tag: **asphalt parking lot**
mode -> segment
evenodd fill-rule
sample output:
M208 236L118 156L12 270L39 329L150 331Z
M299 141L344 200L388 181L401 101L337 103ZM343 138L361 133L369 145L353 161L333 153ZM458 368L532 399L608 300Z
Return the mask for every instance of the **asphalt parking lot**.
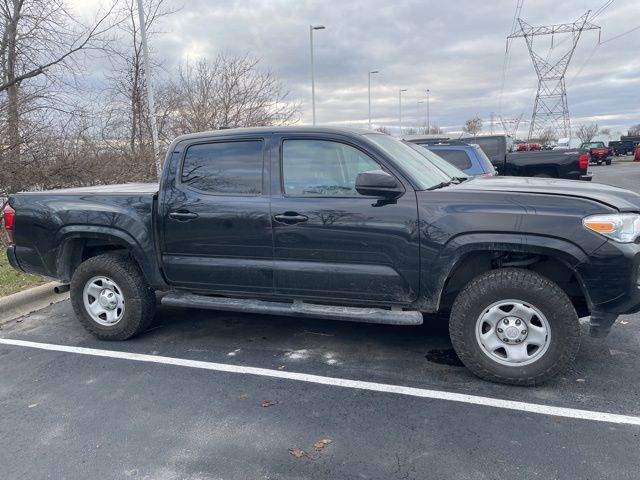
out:
M386 326L212 312L161 307L151 330L131 341L107 343L92 339L76 322L69 302L62 302L3 325L0 334L0 478L297 479L303 478L370 479L496 479L500 478L581 479L638 479L640 468L640 315L622 316L607 339L590 339L585 326L582 346L573 370L549 384L534 388L515 388L483 382L466 371L452 352L445 321L435 318L418 327ZM616 159L611 166L591 166L595 181L640 191L640 164ZM13 340L32 342L28 344L9 344Z

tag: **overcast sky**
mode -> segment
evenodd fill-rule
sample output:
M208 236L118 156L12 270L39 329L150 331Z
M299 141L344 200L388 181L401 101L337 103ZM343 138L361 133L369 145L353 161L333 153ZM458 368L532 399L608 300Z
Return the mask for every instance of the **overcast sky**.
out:
M153 37L152 54L169 71L182 62L203 57L213 57L220 52L239 55L247 53L260 58L262 67L270 70L288 86L291 99L302 101L301 123L311 123L311 99L309 45L309 24L322 24L327 28L314 33L316 69L316 106L318 124L367 125L367 71L380 70L379 74L372 76L372 113L374 126L398 127L398 89L403 88L403 117L405 126L425 123L426 105L416 103L425 100L425 89L430 89L430 122L451 131L459 131L464 121L477 115L485 120L484 130L488 131L491 112L498 117L512 118L523 114L523 120L530 121L537 80L524 39L516 39L511 47L503 83L505 40L511 27L517 1L451 0L447 1L385 0L356 1L352 0L169 0L169 6L180 9L158 26L164 33ZM593 21L602 27L601 43L598 47L598 31L584 31L566 76L572 125L594 121L617 132L640 122L640 29L615 39L619 35L640 26L640 0L615 0ZM588 10L596 11L606 2L602 0L525 0L520 16L532 25L572 22ZM73 0L73 4L84 13L107 0ZM554 40L552 59L572 42L559 35ZM543 37L537 37L534 47L545 57L549 49Z

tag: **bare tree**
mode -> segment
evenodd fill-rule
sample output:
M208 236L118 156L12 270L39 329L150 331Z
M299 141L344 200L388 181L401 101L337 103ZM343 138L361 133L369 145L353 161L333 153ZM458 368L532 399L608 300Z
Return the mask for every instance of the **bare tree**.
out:
M465 121L465 125L463 127L463 132L475 136L479 134L482 130L483 123L481 118L477 117Z
M228 127L245 127L289 124L297 121L299 113L299 104L288 100L288 92L282 83L271 72L259 69L259 60L251 58L247 55L240 57L231 57L221 53L212 63L204 58L195 63L181 66L176 81L171 83L163 94L171 110L162 119L163 133L172 135Z
M539 141L542 145L546 145L550 143L558 140L558 137L554 129L550 127L546 127L541 133L538 139Z
M628 131L627 134L629 136L635 136L640 135L640 124L636 124L632 126L631 126Z
M52 108L51 98L53 87L63 74L73 75L75 59L80 52L102 48L105 34L113 25L110 17L113 7L109 8L104 14L98 15L90 25L81 24L68 8L64 0L3 0L0 5L0 126L3 140L0 144L0 191L13 191L25 187L23 179L28 176L22 156L23 148L33 142L31 136L37 135L41 125L34 125L34 119L26 116L44 108ZM49 105L43 105L45 97Z
M441 128L437 126L432 126L428 127L426 126L422 126L422 127L418 129L418 133L423 134L442 134L443 132Z
M138 21L137 0L122 0L117 15L121 20L118 25L123 41L113 47L110 58L112 66L112 72L109 76L111 94L104 131L105 135L104 140L114 147L118 145L122 147L126 137L126 145L121 154L126 156L130 164L138 174L138 180L151 180L156 178L154 152L151 133L150 115L148 107L146 83L147 74L145 70L140 26ZM143 0L146 36L151 39L157 32L155 29L160 19L175 12L166 6L166 0Z
M588 125L584 124L580 125L576 130L575 134L583 143L591 141L598 133L599 129L597 124L593 123Z

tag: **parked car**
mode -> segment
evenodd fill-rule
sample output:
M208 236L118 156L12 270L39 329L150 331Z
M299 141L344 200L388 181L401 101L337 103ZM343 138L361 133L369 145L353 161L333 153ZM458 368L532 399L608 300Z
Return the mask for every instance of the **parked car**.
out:
M145 331L153 321L157 290L167 292L161 299L163 305L401 325L422 324L424 313L447 313L452 344L465 366L487 380L523 385L538 384L566 370L577 356L581 328L577 318L589 316L593 336L606 334L618 315L640 312L640 194L608 186L550 179L491 177L477 177L461 182L447 175L406 144L382 133L341 128L275 127L225 130L180 136L169 146L160 183L99 186L12 194L3 215L10 243L6 253L13 268L70 284L71 304L80 323L97 338L123 341Z
M504 135L486 135L471 137L463 137L458 140L477 143L492 162L497 171L498 175L515 176L543 177L590 181L592 177L588 172L588 154L574 149L555 151L509 152L512 144L511 137Z
M530 143L528 149L530 151L540 150L544 149L541 147L543 146L538 143Z
M627 139L618 141L609 141L609 147L613 148L613 152L615 156L624 155L632 155L634 151L635 147L635 142L630 138L634 137L627 137Z
M433 165L444 172L448 176L455 179L455 180L464 181L472 177L464 172L435 153L415 143L405 141L404 143L416 151Z
M638 144L635 149L634 160L635 161L640 161L640 144Z
M528 145L529 144L522 143L517 145L517 151L527 151L529 150Z
M424 140L417 139L410 141L436 154L469 176L492 176L497 173L491 162L478 145L469 144L465 142L458 141Z
M579 150L588 153L590 162L599 164L600 166L604 161L607 165L611 165L612 161L608 147L605 146L603 142L583 142L579 148Z

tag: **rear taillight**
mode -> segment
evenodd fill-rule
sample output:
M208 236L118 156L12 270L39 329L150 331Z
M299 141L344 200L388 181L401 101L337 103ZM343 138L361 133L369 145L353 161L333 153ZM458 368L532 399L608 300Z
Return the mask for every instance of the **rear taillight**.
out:
M584 153L579 156L579 168L582 170L586 170L588 169L589 161L589 155L585 153Z
M15 243L14 230L15 214L15 210L11 206L7 204L3 210L3 217L5 229L7 233L10 245Z

